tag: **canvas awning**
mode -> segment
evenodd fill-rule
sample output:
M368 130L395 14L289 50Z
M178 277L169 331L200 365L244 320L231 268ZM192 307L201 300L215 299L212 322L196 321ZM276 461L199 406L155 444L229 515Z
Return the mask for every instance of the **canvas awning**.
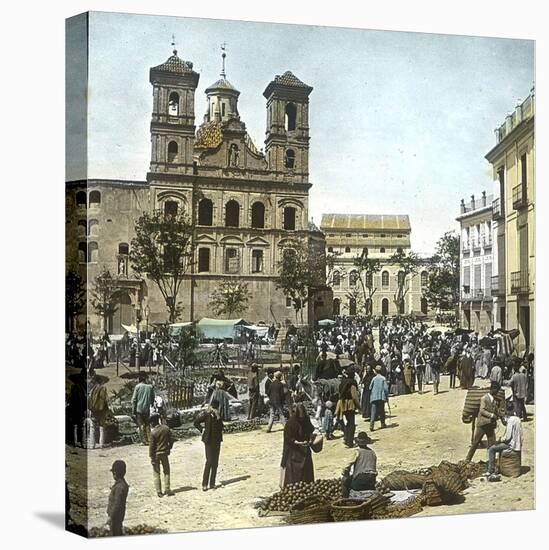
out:
M262 338L266 337L268 333L269 328L264 326L254 325L243 325L243 329L250 332L254 332L255 333L257 337Z
M336 324L337 323L333 320L329 319L323 319L318 321L318 325L323 327L324 326L332 326Z
M193 325L193 322L189 321L190 322L185 322L173 323L169 325L169 334L172 336L178 336L180 335L182 330Z
M249 325L248 322L243 319L232 319L224 320L220 319L202 318L197 324L197 329L201 337L215 339L234 338L239 335L240 331L239 327Z
M137 334L137 327L134 325L126 325L122 324L121 326L122 326L124 330L131 334Z

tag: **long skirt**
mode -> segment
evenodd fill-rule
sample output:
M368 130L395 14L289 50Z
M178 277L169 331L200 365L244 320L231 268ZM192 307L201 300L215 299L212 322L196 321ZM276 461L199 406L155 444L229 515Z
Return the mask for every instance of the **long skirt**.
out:
M362 416L365 420L366 419L370 417L370 394L369 389L365 387L362 391L361 400L361 408Z
M311 452L310 448L295 450L289 448L286 460L285 461L282 484L284 486L302 481L306 482L310 482L314 481L314 472Z

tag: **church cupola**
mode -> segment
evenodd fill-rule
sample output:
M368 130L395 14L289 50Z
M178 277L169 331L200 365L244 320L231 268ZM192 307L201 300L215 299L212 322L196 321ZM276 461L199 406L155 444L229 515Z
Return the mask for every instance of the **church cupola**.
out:
M162 172L192 174L193 170L193 155L195 136L195 116L194 105L195 93L199 79L199 74L194 71L192 62L182 60L174 48L173 53L163 64L150 68L150 82L153 87L153 108L150 131L152 148L150 172Z
M239 120L238 105L238 98L240 93L226 78L225 62L226 58L225 46L223 44L222 49L222 70L220 74L221 78L205 90L207 97L208 104L207 111L204 118L204 122L226 122L234 119Z

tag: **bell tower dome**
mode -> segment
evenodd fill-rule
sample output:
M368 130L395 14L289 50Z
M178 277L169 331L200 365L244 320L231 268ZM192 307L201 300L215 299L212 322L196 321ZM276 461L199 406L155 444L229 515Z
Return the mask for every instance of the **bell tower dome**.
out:
M150 131L152 148L151 155L150 172L193 174L193 154L195 135L195 121L194 98L200 75L194 71L192 62L181 60L174 48L173 53L163 64L150 68L150 82L153 87L153 108Z

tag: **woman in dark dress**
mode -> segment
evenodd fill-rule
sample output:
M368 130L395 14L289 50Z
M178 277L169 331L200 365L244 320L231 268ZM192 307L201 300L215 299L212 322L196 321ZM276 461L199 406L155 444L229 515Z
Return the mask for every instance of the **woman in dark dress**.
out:
M361 403L362 419L370 419L370 393L369 388L371 380L375 377L375 373L371 365L367 364L364 369L364 370L361 382L362 388Z
M281 465L283 472L281 484L283 486L302 481L306 482L310 482L314 481L314 473L310 443L314 428L303 404L300 403L296 405L294 413L290 417L284 428L284 441Z

